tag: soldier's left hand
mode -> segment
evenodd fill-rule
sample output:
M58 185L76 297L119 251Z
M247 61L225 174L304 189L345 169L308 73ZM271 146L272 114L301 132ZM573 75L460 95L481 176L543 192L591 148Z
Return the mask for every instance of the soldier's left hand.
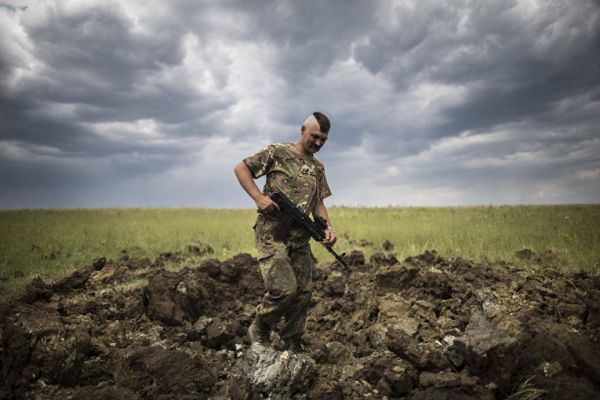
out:
M327 228L325 231L325 237L324 244L328 246L328 247L332 247L335 243L337 239L335 233L332 228Z

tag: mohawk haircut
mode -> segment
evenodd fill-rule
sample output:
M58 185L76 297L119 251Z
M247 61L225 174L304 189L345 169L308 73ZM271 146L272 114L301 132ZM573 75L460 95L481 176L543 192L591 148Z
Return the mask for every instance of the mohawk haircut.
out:
M320 112L316 111L312 115L316 118L320 128L321 132L326 133L328 133L330 129L330 121L328 117L324 114Z

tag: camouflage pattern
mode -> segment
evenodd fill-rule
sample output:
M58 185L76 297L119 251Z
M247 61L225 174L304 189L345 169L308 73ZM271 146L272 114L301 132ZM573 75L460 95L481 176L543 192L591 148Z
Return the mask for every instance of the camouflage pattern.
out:
M267 174L267 181L263 191L265 194L269 195L277 191L284 193L302 212L309 214L313 209L319 199L323 199L331 195L325 176L323 164L313 156L306 156L296 150L293 143L271 145L254 155L243 160L255 179Z
M275 233L282 223L285 214L278 212L267 214L259 214L254 227L261 272L266 291L261 304L257 307L256 318L262 322L273 326L284 316L285 324L279 333L280 337L286 339L303 334L307 311L311 299L313 259L309 244L310 235L299 227L292 225L287 229L285 238L278 237ZM326 180L323 164L313 156L306 156L295 150L293 143L271 145L254 155L243 159L255 179L267 174L267 179L263 192L268 195L278 191L284 193L303 213L310 214L319 200L332 194Z
M308 242L303 247L290 248L284 243L278 241L271 256L261 259L259 264L266 291L261 302L256 309L256 319L270 326L275 326L283 316L285 323L279 332L279 336L285 340L304 334L306 317L312 294L312 282L313 256Z

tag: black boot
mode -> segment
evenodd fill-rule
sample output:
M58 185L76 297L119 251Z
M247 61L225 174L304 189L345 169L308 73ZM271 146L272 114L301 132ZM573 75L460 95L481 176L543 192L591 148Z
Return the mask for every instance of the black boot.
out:
M298 335L296 336L295 336L285 340L286 345L286 349L294 353L302 353L307 351L305 346L302 342L302 335Z
M253 343L259 343L265 345L270 342L270 331L271 331L269 326L263 322L261 322L257 319L255 319L250 326L248 330L248 336L252 344Z

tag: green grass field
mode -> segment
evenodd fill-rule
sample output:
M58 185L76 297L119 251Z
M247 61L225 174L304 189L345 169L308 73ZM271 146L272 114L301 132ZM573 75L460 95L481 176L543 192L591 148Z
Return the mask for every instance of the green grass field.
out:
M166 251L184 251L190 242L199 241L211 245L215 251L212 257L224 259L241 252L255 253L252 228L257 212L248 209L77 209L0 211L0 298L12 297L36 274L47 280L57 279L103 255L108 259L118 259L125 252L131 256L153 258ZM339 253L356 249L363 250L367 258L382 249L383 242L388 239L394 246L394 251L399 259L433 249L445 257L459 256L479 260L523 262L515 259L515 251L526 247L536 252L550 249L558 253L556 263L563 269L600 272L600 205L570 205L566 206L516 206L417 208L356 208L336 207L330 208L330 216L340 238L335 248ZM320 245L313 243L313 250L320 262L330 261L331 257ZM361 239L372 244L361 245Z

